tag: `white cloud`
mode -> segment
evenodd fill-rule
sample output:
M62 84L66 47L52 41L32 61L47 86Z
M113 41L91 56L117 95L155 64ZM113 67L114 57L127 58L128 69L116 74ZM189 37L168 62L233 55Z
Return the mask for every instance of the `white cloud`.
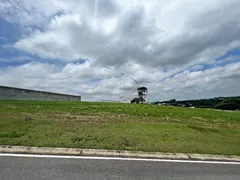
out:
M172 98L182 99L210 97L217 96L224 96L239 95L240 87L238 86L240 77L240 62L231 64L224 67L219 66L209 70L191 72L187 70L170 77L168 75L177 71L174 69L165 73L152 68L149 72L148 68L135 64L135 68L139 70L140 73L137 72L129 74L127 73L120 78L118 76L120 72L109 69L109 71L104 68L90 68L88 62L81 64L74 64L70 63L61 68L56 65L52 65L43 63L36 63L32 62L18 67L10 67L0 70L0 84L4 85L43 90L65 93L69 93L82 95L83 100L99 100L103 99L108 100L115 100L132 98L137 95L133 91L140 85L146 85L149 90L149 96L150 100L160 100ZM134 77L138 83L137 85L130 77ZM127 72L127 66L123 69ZM160 80L165 76L166 80Z
M4 74L10 85L16 83L15 76L27 81L24 86L53 90L91 95L97 99L110 94L118 97L120 82L119 77L123 71L122 83L123 91L127 93L132 92L135 86L131 78L137 79L140 84L148 86L154 98L170 98L174 96L181 98L210 96L216 94L236 94L234 81L239 80L239 74L233 71L232 66L239 67L239 63L232 64L225 67L219 67L203 71L203 64L217 65L216 58L224 54L231 49L240 47L240 21L238 17L240 6L240 0L221 1L217 0L206 1L194 0L165 0L161 1L155 0L46 0L39 1L24 0L5 0L0 2L0 16L13 23L17 23L23 27L23 33L20 39L11 46L19 50L40 57L42 62L51 60L55 60L55 65L32 63L17 67L10 67L4 70L13 74ZM19 76L15 73L31 67L45 70L43 75L36 75L36 79L30 80L25 80L26 73ZM59 67L56 59L63 60L67 63L63 68ZM86 63L78 64L73 62L83 59L87 59ZM113 66L121 59L124 66L122 71L119 63ZM101 68L108 65L111 69ZM176 73L174 77L167 78ZM97 86L95 82L99 82Z
M169 95L173 97L184 99L191 98L199 98L221 96L228 96L235 95L235 96L239 95L240 89L239 85L240 81L240 62L234 63L223 67L218 66L214 68L202 71L194 71L196 72L185 71L172 77L167 79L162 82L164 85L164 91Z
M68 61L72 61L81 58L88 58L91 62L95 62L103 64L111 64L120 59L126 59L130 58L141 63L147 64L151 66L180 65L209 61L214 59L233 47L235 41L239 39L240 28L237 24L240 22L237 16L239 12L240 3L236 0L233 0L223 3L217 0L208 2L183 0L177 1L172 1L161 3L154 1L133 1L132 5L125 7L126 2L120 1L96 1L99 7L98 16L95 16L96 6L94 9L94 1L58 1L62 4L59 10L64 10L65 13L49 19L50 21L42 32L37 31L29 36L19 40L15 45L16 48L20 49L43 58L64 59ZM42 11L46 14L46 8ZM101 6L102 3L107 6ZM55 5L55 0L52 4ZM84 11L77 11L80 9Z

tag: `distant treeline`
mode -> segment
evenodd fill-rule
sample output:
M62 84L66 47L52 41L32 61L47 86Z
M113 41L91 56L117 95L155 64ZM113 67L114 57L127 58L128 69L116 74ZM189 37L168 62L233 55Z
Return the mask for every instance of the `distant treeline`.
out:
M168 100L170 101L155 102L152 104L158 104L175 106L186 107L205 108L212 108L226 110L240 110L240 96L236 97L220 97L207 99L203 99L189 100L177 101L176 99Z

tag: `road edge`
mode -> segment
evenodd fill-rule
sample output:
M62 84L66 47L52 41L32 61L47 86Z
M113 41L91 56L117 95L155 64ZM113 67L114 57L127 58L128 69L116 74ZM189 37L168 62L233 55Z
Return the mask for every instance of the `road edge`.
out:
M213 161L223 161L240 162L240 156L228 155L220 155L200 154L178 153L172 153L152 152L134 151L116 150L94 149L88 149L70 148L66 148L44 147L36 147L18 146L4 145L0 145L0 153L28 154L51 155L61 155L84 156L97 156L110 157L133 158L140 158L163 159L186 160L190 160Z

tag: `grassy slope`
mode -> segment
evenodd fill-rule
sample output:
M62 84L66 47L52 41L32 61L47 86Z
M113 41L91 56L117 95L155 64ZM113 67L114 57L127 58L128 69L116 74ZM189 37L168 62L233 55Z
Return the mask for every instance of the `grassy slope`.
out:
M50 102L24 101L0 101L0 144L38 146L45 146L91 148L118 149L150 151L173 152L203 153L216 154L229 154L240 155L240 112L231 112L214 110L151 106L152 105L139 105L108 103ZM34 119L32 123L25 122L25 117L29 115Z

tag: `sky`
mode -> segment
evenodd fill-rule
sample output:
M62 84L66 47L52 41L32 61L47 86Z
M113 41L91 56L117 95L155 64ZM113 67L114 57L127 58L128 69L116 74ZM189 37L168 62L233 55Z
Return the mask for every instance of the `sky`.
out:
M148 89L148 101L157 101L174 99L178 100L208 98L222 96L240 96L240 0L218 0L203 1L199 0L77 0L0 0L0 85L71 94L81 95L83 101L96 101L107 100L127 102L136 96L135 88L145 85Z

